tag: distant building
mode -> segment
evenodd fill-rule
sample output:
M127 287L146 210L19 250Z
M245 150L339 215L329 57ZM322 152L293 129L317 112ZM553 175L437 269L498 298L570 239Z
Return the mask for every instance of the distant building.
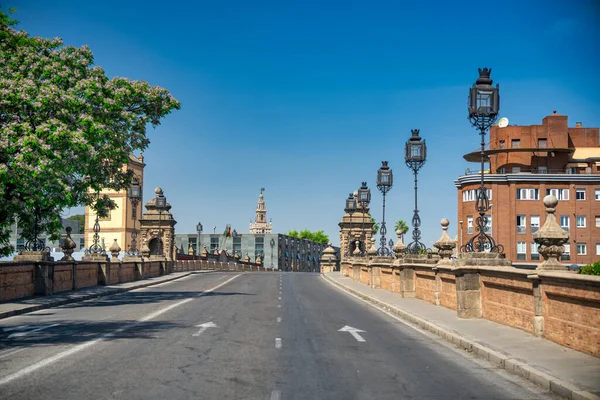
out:
M327 247L327 243L318 243L304 239L295 238L282 234L272 233L272 223L266 224L266 205L264 201L263 190L262 188L257 205L255 222L250 225L251 232L246 234L239 234L234 230L230 236L222 233L204 234L175 234L175 242L180 254L189 254L190 249L196 255L201 254L205 247L209 253L224 249L232 255L238 254L242 261L247 255L251 262L256 262L259 256L265 267L279 269L285 271L295 271L316 272L320 271L320 259L322 251ZM339 248L335 248L337 253L339 261Z
M82 251L85 247L84 235L79 233L80 226L78 221L65 219L61 219L61 223L63 227L60 233L61 235L61 239L57 241L53 241L49 239L48 235L44 233L40 234L39 239L44 246L49 248L51 252L54 251L60 251L60 243L66 236L66 228L70 226L72 230L71 237L76 245L75 252ZM14 223L12 227L9 239L10 244L15 248L17 252L25 250L26 240L21 237L22 229L18 227L18 223Z
M540 255L532 236L545 222L544 196L551 193L559 199L556 214L559 224L571 234L570 242L565 245L564 264L586 264L600 260L600 140L598 128L584 128L578 121L575 127L568 127L568 117L554 113L544 118L541 125L494 127L490 129L490 148L485 151L489 164L489 170L484 171L484 179L492 207L486 232L490 232L497 243L504 245L506 256L516 262L540 262ZM478 214L474 209L480 182L480 171L474 171L458 178L455 182L458 192L459 245L464 245L476 232L476 221ZM463 156L468 161L480 163L480 150Z

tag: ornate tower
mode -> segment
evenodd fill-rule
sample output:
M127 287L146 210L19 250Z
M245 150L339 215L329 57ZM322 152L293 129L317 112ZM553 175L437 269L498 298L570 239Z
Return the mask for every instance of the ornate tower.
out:
M266 209L266 205L264 201L263 193L265 190L265 188L261 188L256 210L255 221L254 223L250 223L250 233L271 233L272 229L272 224L267 222Z

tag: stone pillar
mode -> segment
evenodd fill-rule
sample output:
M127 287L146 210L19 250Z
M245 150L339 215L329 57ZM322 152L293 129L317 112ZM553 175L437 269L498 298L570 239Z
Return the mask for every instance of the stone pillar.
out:
M328 243L328 245L323 251L322 255L320 259L320 273L328 273L334 271L336 266L337 258L334 250L331 243Z
M416 296L415 281L415 273L414 269L407 266L403 265L399 271L400 277L400 293L402 297L409 298L413 298Z
M155 260L164 260L156 256L171 260L175 258L175 231L174 226L177 223L170 212L171 206L164 198L163 190L159 187L155 189L156 196L144 205L147 210L139 220L140 224L140 236L142 239L142 255L146 258L151 257ZM165 203L164 207L157 207L157 197L160 197ZM161 251L160 240L162 240L162 253Z
M532 281L533 294L534 302L534 312L533 327L535 336L544 337L544 301L543 301L540 278L537 274L533 274L526 277Z
M477 268L473 268L463 268L455 270L456 282L457 310L457 316L460 318L482 318L481 291L481 287L479 275Z
M540 230L533 234L534 241L539 244L538 251L543 257L544 261L535 269L540 270L568 270L568 268L560 262L564 249L564 243L568 242L570 234L560 227L556 220L555 212L558 201L554 195L548 195L543 200L547 214L545 223Z

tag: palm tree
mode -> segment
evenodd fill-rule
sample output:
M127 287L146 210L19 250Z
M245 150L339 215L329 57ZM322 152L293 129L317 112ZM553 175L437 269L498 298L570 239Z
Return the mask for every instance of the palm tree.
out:
M400 231L400 234L403 242L404 233L408 232L409 228L405 221L401 220L400 220L395 223L395 231Z
M371 217L371 221L373 224L373 229L372 227L373 233L373 234L377 234L377 233L379 230L379 224L380 223L376 222L375 218Z

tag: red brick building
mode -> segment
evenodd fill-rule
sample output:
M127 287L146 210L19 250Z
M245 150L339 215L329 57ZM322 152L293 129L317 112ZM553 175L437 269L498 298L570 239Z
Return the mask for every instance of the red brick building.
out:
M484 179L492 207L491 212L491 220L487 228L497 243L504 246L506 256L516 262L537 262L541 259L532 235L545 223L545 211L542 201L545 195L552 193L560 200L555 214L560 225L569 231L571 237L562 259L565 264L586 264L600 260L600 140L598 128L583 128L578 121L575 127L568 127L568 117L554 113L542 119L542 125L520 126L511 125L503 128L497 126L491 127L489 149L485 151L489 168L485 173ZM466 243L476 232L476 220L479 214L475 211L475 202L480 184L480 171L477 167L473 172L459 177L455 182L458 189L459 246ZM480 150L463 156L468 161L480 163Z

